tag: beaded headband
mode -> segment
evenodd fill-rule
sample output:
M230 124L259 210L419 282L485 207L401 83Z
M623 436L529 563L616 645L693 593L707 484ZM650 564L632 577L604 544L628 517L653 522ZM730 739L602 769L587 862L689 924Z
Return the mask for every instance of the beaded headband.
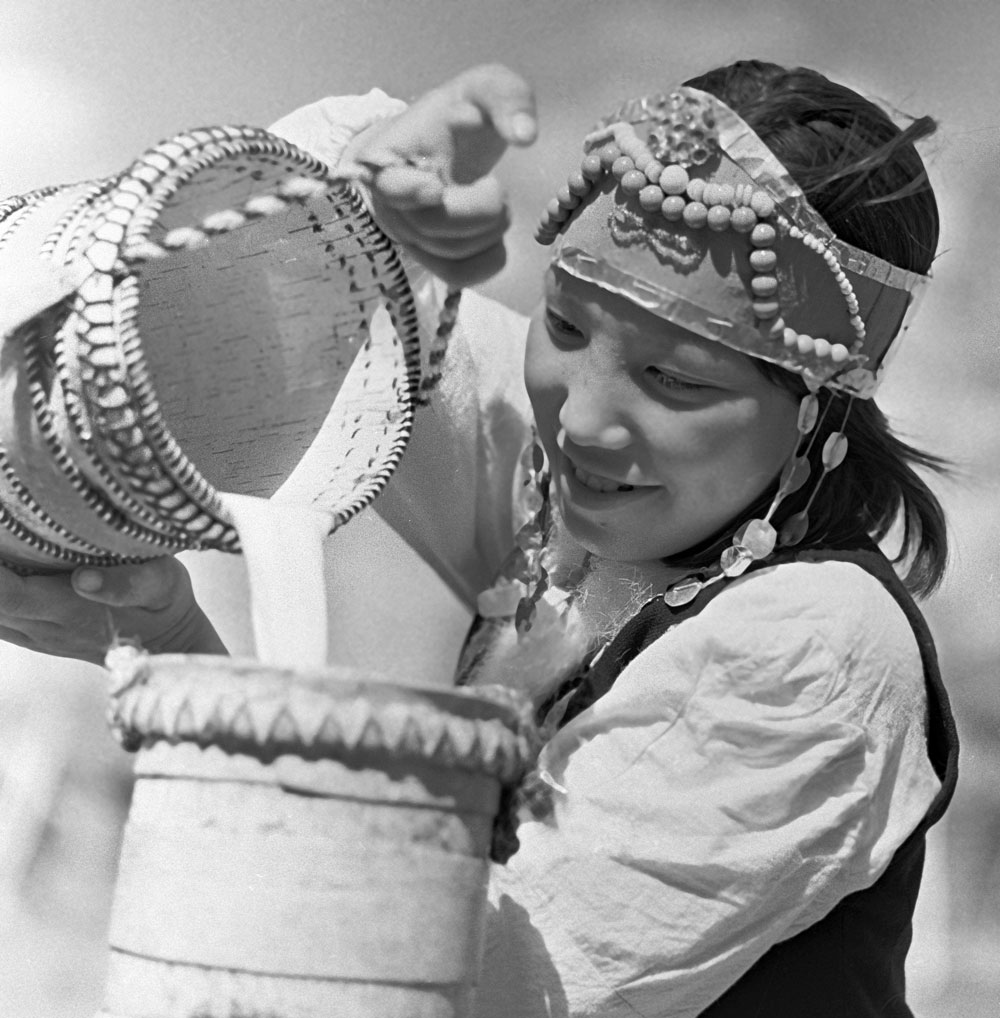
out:
M549 245L561 235L552 263L574 276L612 292L696 334L800 374L811 390L824 386L864 398L873 396L893 342L905 329L928 277L902 269L837 238L772 152L737 114L710 94L684 86L672 92L629 101L585 139L583 162L547 208L535 238Z

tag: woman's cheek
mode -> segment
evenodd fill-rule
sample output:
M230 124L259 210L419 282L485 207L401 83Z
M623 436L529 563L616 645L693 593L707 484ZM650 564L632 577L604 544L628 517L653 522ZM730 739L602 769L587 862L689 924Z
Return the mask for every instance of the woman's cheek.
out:
M524 382L535 420L545 445L548 432L553 436L558 429L558 415L561 404L558 381L551 359L551 347L546 328L536 319L532 319L527 338L524 371Z

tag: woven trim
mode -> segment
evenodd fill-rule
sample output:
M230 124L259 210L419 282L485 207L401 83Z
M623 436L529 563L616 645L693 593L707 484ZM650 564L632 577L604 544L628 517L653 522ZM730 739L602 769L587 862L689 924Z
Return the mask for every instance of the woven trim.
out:
M520 780L533 756L532 730L527 708L509 692L426 689L398 686L374 679L361 679L350 669L303 673L272 668L253 662L212 656L150 655L125 644L110 651L107 662L112 678L110 725L122 744L130 751L160 741L220 745L226 750L270 756L289 753L310 758L378 753L486 774L509 786Z

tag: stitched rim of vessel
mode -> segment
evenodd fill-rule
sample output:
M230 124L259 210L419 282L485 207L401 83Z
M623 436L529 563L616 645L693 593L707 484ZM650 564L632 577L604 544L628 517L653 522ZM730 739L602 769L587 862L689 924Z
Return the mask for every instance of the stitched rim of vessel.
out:
M79 394L71 383L72 376L66 357L65 338L69 323L64 321L53 348L55 375L63 395L63 405L79 447L87 456L89 466L98 476L103 487L118 502L103 501L118 531L126 532L125 524L130 523L128 536L152 545L163 551L181 551L190 544L185 536L165 528L163 520L125 488L97 454L89 438L91 428L85 412L79 404ZM44 384L43 356L40 348L41 338L37 331L25 337L25 366L32 402L40 429L56 461L72 485L90 506L90 496L100 499L100 492L94 490L86 474L79 470L69 450L62 444L50 412ZM65 234L90 207L113 192L121 178L115 176L94 181L60 218L42 244L41 255L51 260ZM69 239L67 260L71 262L78 252L80 235L71 235ZM120 505L128 511L128 520L120 516ZM102 515L103 522L111 521Z
M0 202L0 223L4 223L18 212L27 209L60 190L60 186L48 186L20 195L9 197ZM21 217L5 224L4 230L0 237L0 251L21 223Z
M38 502L10 463L4 448L0 444L0 469L19 502L41 523L63 540L79 547L69 549L38 533L0 506L0 525L20 543L29 549L53 560L52 564L75 566L85 565L106 566L122 560L121 556L111 555L92 543L78 536L50 516ZM40 376L40 362L37 347L37 319L26 326L22 335L25 347L25 364L32 404L40 430L56 461L80 496L103 520L107 521L107 509L88 485L72 473L76 469L56 438L56 448L51 444L56 432L37 380ZM0 201L0 222L7 223L0 240L0 248L6 243L34 206L63 190L58 186L49 186ZM96 181L60 220L63 224L86 203L107 187L109 181ZM0 557L3 566L20 575L29 575L47 563L17 564L4 557ZM23 216L7 222L17 212L24 212ZM130 558L125 561L139 561L139 558Z
M289 752L306 759L322 758L343 749L355 752L391 751L396 758L421 759L491 774L507 784L519 778L531 757L531 725L515 695L499 699L485 689L402 686L354 673L340 679L341 668L300 673L271 667L248 659L220 659L202 655L139 655L123 665L111 666L113 683L122 683L111 695L109 715L114 732L130 750L160 742L216 745L223 741L239 746L265 748L276 754Z
M139 495L148 499L171 524L191 535L196 546L238 550L238 540L214 488L185 455L165 424L148 373L135 316L139 287L136 275L123 266L110 300L121 312L115 344L93 344L84 332L79 332L80 358L93 370L93 380L82 380L87 403L100 409L100 399L113 384L106 376L107 369L93 363L92 354L96 346L112 352L126 379L129 406L141 421L142 442L130 441L130 426L116 429L108 424L103 413L94 414L94 429L131 452L144 446L162 472L154 480L162 490L151 493L148 478L123 459L120 469ZM253 128L198 129L178 136L164 145L183 146L187 154L181 167L160 146L149 151L121 180L140 183L149 194L127 223L122 249L147 236L166 202L186 180L223 159L254 155L295 162L295 170L326 180L328 171L322 163L269 134ZM390 241L374 223L356 192L346 185L331 182L328 197L360 225L351 238L366 243L363 254L371 260L381 258L378 286L404 351L406 384L396 403L402 413L382 467L363 485L348 507L334 514L333 528L371 502L398 464L412 428L413 403L419 381L419 343L413 299L406 276ZM178 168L169 172L147 161L150 156L167 159ZM207 532L214 522L225 528L215 540ZM137 171L153 179L144 181Z
M127 517L93 488L62 442L49 409L42 380L42 368L38 334L40 322L37 317L25 328L24 341L25 374L33 410L39 430L53 461L88 508L108 527L129 538L151 545L151 549L163 552L183 550L189 542L150 529ZM105 564L122 561L124 557L117 555L105 555L100 557ZM113 489L127 499L130 506L136 505L125 490L115 485ZM142 557L130 557L129 561L140 561ZM108 474L109 481L115 480Z

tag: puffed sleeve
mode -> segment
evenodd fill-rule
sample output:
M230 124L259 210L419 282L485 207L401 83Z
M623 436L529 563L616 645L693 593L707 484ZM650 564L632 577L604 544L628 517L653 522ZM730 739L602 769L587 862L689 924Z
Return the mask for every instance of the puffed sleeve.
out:
M417 409L412 437L399 468L372 507L437 573L465 605L472 607L479 592L492 582L513 540L511 491L518 457L530 437L530 410L522 379L526 321L524 317L469 290L462 295L459 314L442 369L442 378L428 406ZM271 129L335 166L353 137L377 121L405 110L405 104L375 89L364 96L329 97L295 111L272 125ZM409 259L405 262L417 302L423 347L429 346L444 295L443 284Z
M381 90L373 89L366 94L328 97L298 108L272 124L269 130L324 161L332 167L336 167L351 140L374 123L395 116L407 108L406 102L391 97Z
M553 816L521 826L521 849L505 868L495 868L478 1018L562 1016L695 1018L772 946L818 921L844 896L873 883L926 811L939 786L925 751L925 696L919 650L903 613L877 580L854 565L836 562L782 564L735 582L698 614L675 627L632 661L607 695L567 725L546 748L542 762L557 789Z

